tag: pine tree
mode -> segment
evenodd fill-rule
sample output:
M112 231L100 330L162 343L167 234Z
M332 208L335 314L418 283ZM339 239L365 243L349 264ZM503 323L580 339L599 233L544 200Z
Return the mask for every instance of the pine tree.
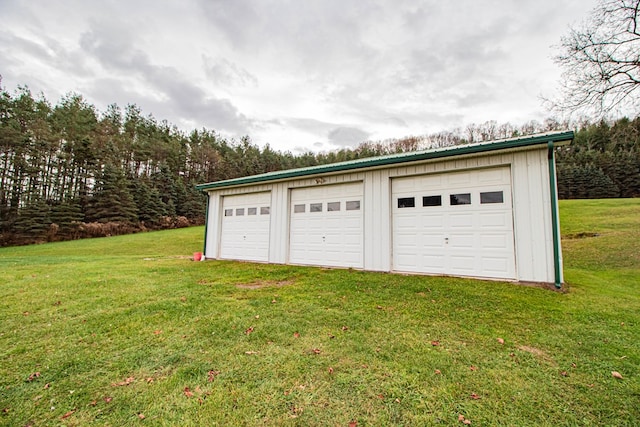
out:
M77 238L79 229L84 217L80 202L76 199L68 199L53 206L51 210L51 219L52 223L57 225L57 240L72 240Z
M24 207L19 209L17 218L13 226L15 235L23 242L42 242L46 241L47 232L51 223L49 206L43 200L37 200L32 203Z
M129 190L127 181L122 170L110 165L106 165L97 186L97 190L90 200L87 212L87 217L90 221L106 223L107 222L114 222L132 225L136 224L138 219L136 205L133 196Z
M145 225L144 226L153 228L159 223L161 218L167 215L167 210L157 189L149 186L145 179L139 179L134 182L133 188L134 186L133 194L138 213L138 220Z

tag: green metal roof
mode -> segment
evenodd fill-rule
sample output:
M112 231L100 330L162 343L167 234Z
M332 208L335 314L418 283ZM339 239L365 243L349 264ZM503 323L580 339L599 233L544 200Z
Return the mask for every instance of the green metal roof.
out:
M523 137L480 143L459 145L448 147L411 152L407 152L376 157L372 157L342 162L295 169L284 170L196 185L197 190L205 190L270 182L316 175L395 165L410 162L471 154L476 154L500 150L527 147L537 145L557 144L563 142L569 142L574 139L574 134L571 130L563 132L553 132Z

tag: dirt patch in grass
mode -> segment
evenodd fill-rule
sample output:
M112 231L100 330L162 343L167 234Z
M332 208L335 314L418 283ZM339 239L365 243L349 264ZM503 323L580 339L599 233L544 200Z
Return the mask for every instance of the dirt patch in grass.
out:
M534 347L522 345L517 347L520 350L531 354L549 363L554 363L554 361L552 357L547 353L543 350Z
M293 284L296 281L290 280L279 281L269 280L259 280L252 282L248 283L236 284L236 287L242 289L258 289L268 287L281 287Z

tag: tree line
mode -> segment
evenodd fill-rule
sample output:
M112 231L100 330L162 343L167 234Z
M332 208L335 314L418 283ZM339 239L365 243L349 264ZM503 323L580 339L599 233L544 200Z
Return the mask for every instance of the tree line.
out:
M492 121L434 134L381 141L366 141L356 147L323 153L308 152L299 155L272 150L268 145L262 148L252 143L249 137L229 140L210 130L202 129L186 133L165 121L143 114L136 105L127 105L124 109L112 104L102 113L77 94L70 94L52 106L43 96L35 97L23 86L12 94L0 87L0 246L103 236L204 223L206 197L194 188L197 184L286 169L351 160L373 156L506 138L568 128L572 125L549 119L542 123L533 121L519 126ZM577 125L576 139L572 145L557 151L558 186L560 198L640 197L640 118L593 124L585 121Z

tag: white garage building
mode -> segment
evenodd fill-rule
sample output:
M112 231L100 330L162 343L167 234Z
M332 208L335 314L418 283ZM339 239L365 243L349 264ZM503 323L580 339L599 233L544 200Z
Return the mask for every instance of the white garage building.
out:
M554 147L571 143L573 132L555 132L520 138L390 155L298 169L280 171L199 185L208 195L204 257L211 259L226 259L288 264L342 267L378 271L461 276L554 284L559 288L563 282L555 174Z

